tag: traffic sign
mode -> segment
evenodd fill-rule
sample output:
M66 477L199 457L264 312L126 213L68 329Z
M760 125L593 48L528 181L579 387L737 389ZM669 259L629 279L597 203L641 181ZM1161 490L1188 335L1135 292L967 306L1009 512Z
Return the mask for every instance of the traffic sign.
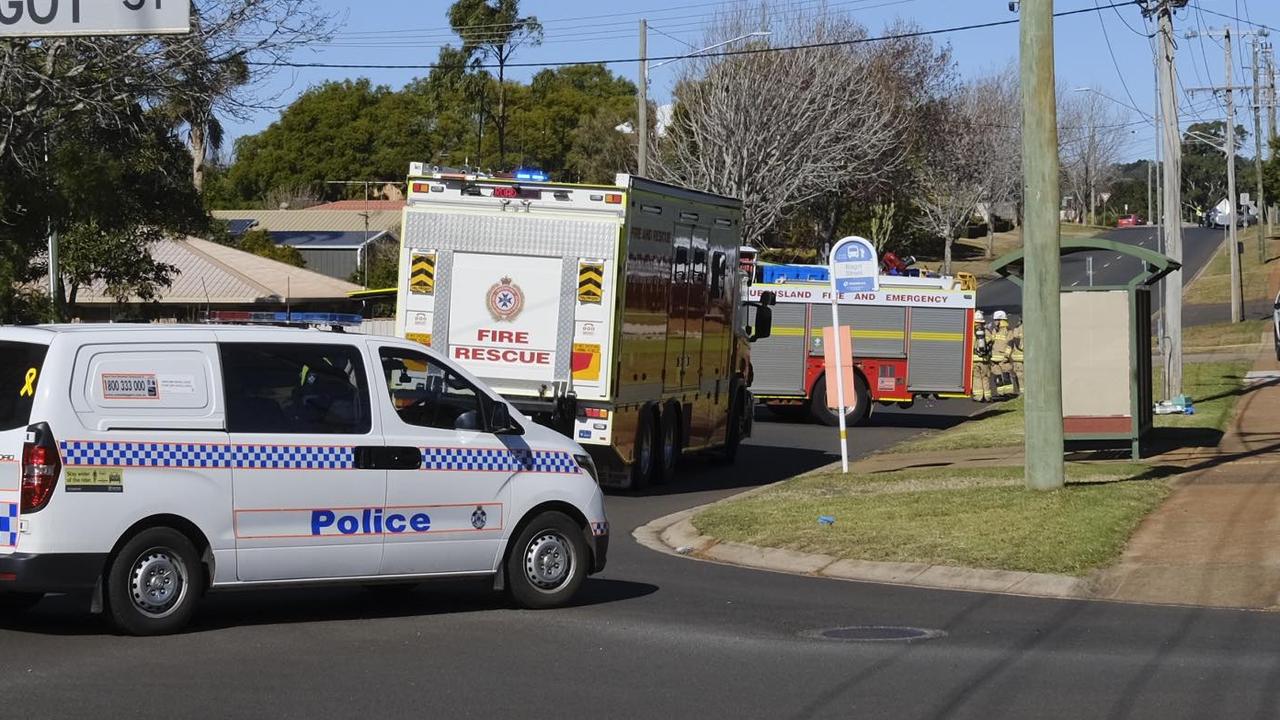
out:
M831 250L829 261L833 291L837 293L874 292L878 290L879 265L876 250L868 240L855 236L849 236L838 241Z
M190 0L4 0L0 5L0 37L30 37L78 35L128 35L181 34L190 32Z

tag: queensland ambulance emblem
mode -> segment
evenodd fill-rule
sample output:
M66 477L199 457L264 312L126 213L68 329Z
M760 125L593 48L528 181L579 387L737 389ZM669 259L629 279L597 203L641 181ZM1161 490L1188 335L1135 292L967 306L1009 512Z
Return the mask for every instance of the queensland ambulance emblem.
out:
M486 525L487 521L487 515L482 506L477 506L471 517L471 523L474 529L479 530L483 529Z
M522 311L524 303L524 296L519 286L515 285L510 277L503 277L498 284L493 285L488 291L488 308L493 318L498 321L511 321Z

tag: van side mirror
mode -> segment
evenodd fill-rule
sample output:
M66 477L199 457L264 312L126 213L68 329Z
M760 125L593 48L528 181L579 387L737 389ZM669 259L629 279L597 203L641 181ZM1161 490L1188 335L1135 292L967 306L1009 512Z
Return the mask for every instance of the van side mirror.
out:
M509 407L505 403L491 399L485 401L489 406L489 421L487 429L491 433L503 435L524 435L524 430L511 416Z

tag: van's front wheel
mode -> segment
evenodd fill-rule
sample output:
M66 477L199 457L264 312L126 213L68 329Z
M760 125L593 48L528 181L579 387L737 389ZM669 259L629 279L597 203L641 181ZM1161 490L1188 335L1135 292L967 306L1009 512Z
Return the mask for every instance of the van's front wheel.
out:
M550 510L539 515L526 525L513 544L508 556L506 571L511 595L517 604L528 609L545 609L566 604L578 590L585 579L590 561L582 529L566 515Z
M185 535L170 528L151 528L141 532L128 541L112 561L106 577L106 592L110 616L115 626L123 632L134 635L157 635L175 632L187 624L204 589L204 576L195 547Z

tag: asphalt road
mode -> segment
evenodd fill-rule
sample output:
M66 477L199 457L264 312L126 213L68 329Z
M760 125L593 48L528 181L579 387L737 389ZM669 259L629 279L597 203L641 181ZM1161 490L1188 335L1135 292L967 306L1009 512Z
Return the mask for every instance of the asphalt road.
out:
M466 585L430 585L402 597L379 597L360 590L263 591L210 596L188 634L163 638L117 638L65 598L48 599L28 616L0 618L0 717L109 717L142 714L164 717L679 718L984 718L1275 717L1280 707L1280 655L1274 648L1280 615L1059 601L863 584L746 570L660 554L633 543L631 529L657 516L828 462L835 457L834 430L825 427L762 422L734 468L695 463L685 483L655 495L610 497L608 504L614 535L609 568L586 584L579 606L555 611L516 611L482 589ZM877 414L871 426L851 432L858 455L927 427L952 425L975 406L954 403ZM807 631L847 625L902 625L941 630L946 637L914 643L847 643L811 639Z
M1092 269L1092 285L1112 285L1125 284L1142 270L1140 260L1114 253L1091 252L1068 256L1063 259L1061 267L1061 283L1063 288L1090 286L1090 269ZM1183 227L1183 281L1185 286L1206 266L1224 239L1222 231L1196 227ZM1021 288L1005 278L985 284L978 291L978 306L985 311L1005 310L1011 314L1020 315L1022 304ZM1101 234L1103 238L1158 251L1157 228L1144 227L1114 229ZM1159 305L1153 297L1153 308ZM1163 285L1163 280L1157 287L1157 292Z

